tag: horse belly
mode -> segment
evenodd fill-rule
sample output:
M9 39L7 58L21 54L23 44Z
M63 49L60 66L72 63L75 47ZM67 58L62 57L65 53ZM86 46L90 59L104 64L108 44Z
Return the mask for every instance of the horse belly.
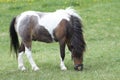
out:
M35 36L31 39L34 41L39 41L49 43L53 42L53 40L50 36L42 35L38 35L40 36Z
M53 42L53 38L52 38L50 33L42 26L37 27L33 32L32 39L32 40L36 41L40 41L44 42L49 43Z

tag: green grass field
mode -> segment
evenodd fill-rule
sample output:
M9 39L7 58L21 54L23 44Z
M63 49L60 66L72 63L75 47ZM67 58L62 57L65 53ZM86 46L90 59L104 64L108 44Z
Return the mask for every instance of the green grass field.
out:
M120 5L120 0L39 0L0 0L0 80L120 80L120 21L120 9L119 11ZM39 71L35 72L31 70L31 67L25 55L24 56L24 62L27 69L27 71L23 72L19 71L17 68L17 61L15 57L15 55L11 55L10 53L9 46L10 41L9 36L9 25L11 21L12 18L22 12L27 10L48 11L53 11L57 9L64 8L68 7L69 6L73 6L78 12L81 16L83 20L84 28L84 34L87 45L86 51L84 57L84 70L80 72L78 72L74 71L73 66L74 68L73 62L71 59L70 53L66 47L66 54L65 63L68 69L67 71L61 71L59 65L60 62L59 57L59 47L58 43L54 43L48 44L40 42L33 42L33 57L40 69Z

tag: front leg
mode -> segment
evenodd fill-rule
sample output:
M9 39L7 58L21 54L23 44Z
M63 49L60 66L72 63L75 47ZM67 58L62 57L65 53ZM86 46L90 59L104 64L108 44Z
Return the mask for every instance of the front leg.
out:
M65 53L65 42L59 42L60 46L60 61L61 59L60 66L61 70L67 70L67 69L64 63Z

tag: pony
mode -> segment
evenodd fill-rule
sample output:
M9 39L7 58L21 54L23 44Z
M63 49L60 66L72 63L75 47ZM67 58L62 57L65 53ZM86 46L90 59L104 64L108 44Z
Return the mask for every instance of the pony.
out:
M39 41L49 43L55 42L59 42L60 50L60 66L61 70L67 70L67 69L64 63L65 55L65 46L67 45L68 48L71 53L71 56L73 60L74 64L74 69L78 71L84 70L83 69L83 52L84 54L86 44L84 39L82 27L83 27L82 20L81 18L75 10L71 8L68 8L64 9L60 9L53 12L48 12L30 11L26 11L14 17L11 22L9 30L10 34L10 48L11 52L13 49L16 54L18 62L18 69L22 71L26 70L26 69L23 63L23 54L25 53L31 65L32 69L32 70L36 71L39 70L39 67L38 67L33 59L32 54L32 48L31 50L32 41Z

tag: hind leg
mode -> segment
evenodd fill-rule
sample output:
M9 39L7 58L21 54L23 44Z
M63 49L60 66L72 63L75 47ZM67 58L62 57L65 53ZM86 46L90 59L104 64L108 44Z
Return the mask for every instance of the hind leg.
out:
M18 60L18 69L20 69L22 71L26 70L25 66L24 68L23 57L22 59L23 55L24 51L32 67L32 70L36 71L39 70L39 69L35 63L32 57L31 49L30 45L31 46L30 42L28 45L28 41L27 43L23 43L25 44L21 43L21 45L19 49Z
M22 71L26 70L25 66L24 68L23 58L22 57L25 50L25 48L22 42L21 45L19 49L18 60L18 69L20 69Z
M32 41L30 40L26 40L28 41L24 41L25 49L25 53L28 59L30 64L31 64L32 70L36 71L39 70L39 69L34 61L32 57L31 46Z
M34 61L32 57L32 53L30 49L31 48L25 47L25 53L32 67L32 70L36 71L39 70L39 69Z

